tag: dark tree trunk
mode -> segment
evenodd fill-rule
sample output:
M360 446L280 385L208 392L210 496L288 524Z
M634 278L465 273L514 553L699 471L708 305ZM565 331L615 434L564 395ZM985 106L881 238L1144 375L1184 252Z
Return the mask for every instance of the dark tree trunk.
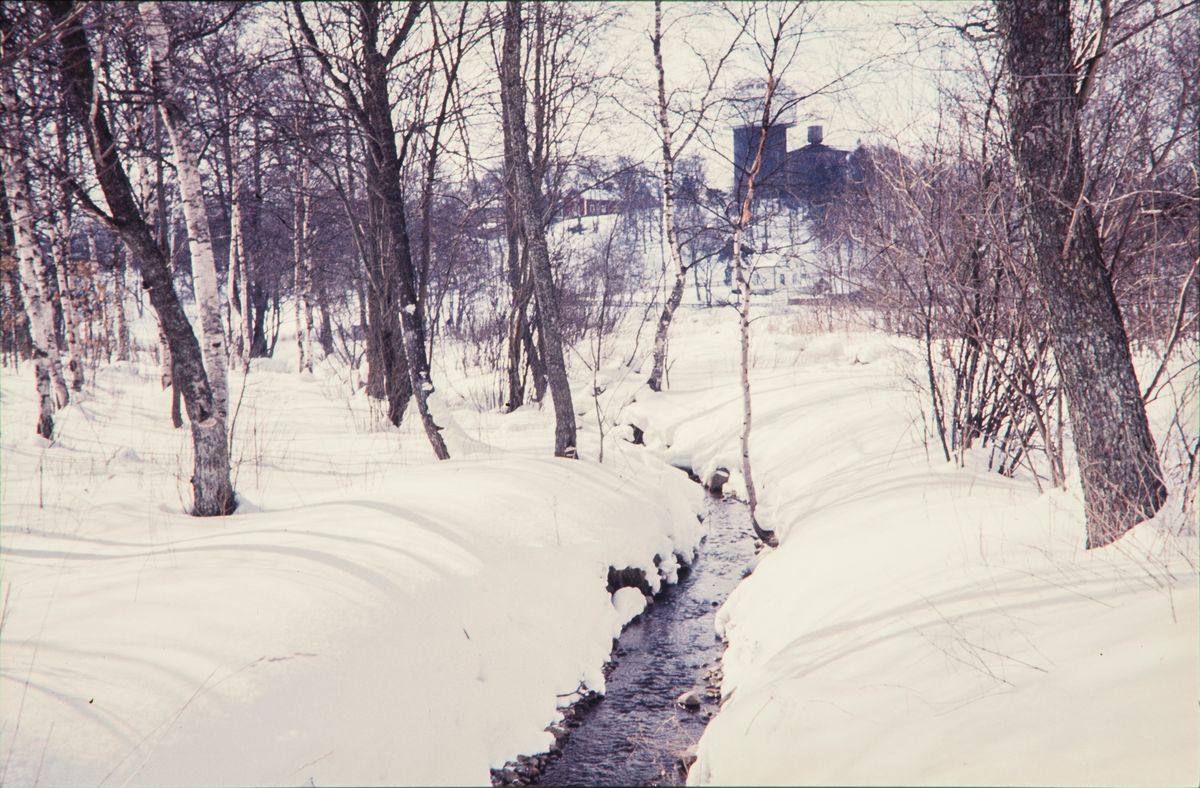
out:
M524 341L530 374L533 380L534 387L533 402L543 403L548 383L546 366L544 362L545 353L543 334L540 328L540 321L536 308L528 318L524 333ZM537 331L537 340L534 339L534 331Z
M996 3L1010 77L1009 128L1029 256L1049 320L1050 337L1067 395L1084 493L1089 549L1110 544L1139 522L1154 516L1166 497L1156 450L1135 375L1122 319L1103 260L1099 238L1086 197L1078 118L1080 106L1072 55L1070 0L1025 0Z
M106 221L137 259L149 297L170 347L173 370L173 384L181 393L191 422L194 450L194 513L199 516L232 514L236 504L230 480L228 442L221 419L217 418L216 407L203 363L200 346L174 289L171 269L137 207L130 182L117 153L118 148L107 121L103 106L92 103L95 78L86 33L78 22L68 24L74 3L47 3L55 23L67 24L60 38L62 51L59 69L68 110L84 130L94 164L95 175L112 215Z
M366 191L376 197L378 211L371 214L379 223L371 228L381 244L378 294L382 295L381 316L387 322L383 334L399 344L390 354L383 347L384 363L394 365L390 371L397 378L406 368L409 383L389 379L386 384L390 398L408 389L415 398L426 435L438 459L449 459L448 450L428 409L427 398L434 391L430 378L421 305L418 298L418 286L411 248L401 180L406 147L397 148L387 78L393 60L421 12L422 2L410 0L403 23L383 53L379 49L381 6L374 2L358 3L360 62L363 89L361 103L349 84L339 80L304 17L300 2L292 5L304 39L328 75L334 81L364 135L368 159ZM389 399L389 412L395 416L398 402ZM389 323L398 318L400 332L396 332Z
M504 133L512 152L515 193L533 276L540 324L539 331L544 348L543 359L556 415L555 456L576 457L576 432L575 417L564 359L556 293L542 219L541 189L530 164L528 138L525 119L525 90L521 74L520 54L521 36L521 4L519 0L508 0L504 20L505 33L500 77Z
M252 336L250 358L263 358L268 356L268 347L265 332L265 323L267 311L269 307L269 294L260 281L252 280L250 288L250 305L252 309Z

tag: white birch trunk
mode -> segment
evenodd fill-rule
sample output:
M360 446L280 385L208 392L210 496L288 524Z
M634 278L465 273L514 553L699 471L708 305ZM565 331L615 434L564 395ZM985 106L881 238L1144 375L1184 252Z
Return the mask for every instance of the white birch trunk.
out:
M297 341L299 352L299 372L313 372L312 346L313 320L311 300L312 276L309 245L310 235L309 215L311 211L310 166L306 159L300 161L300 179L294 202L294 249L295 277L294 281Z
M232 157L231 178L231 219L229 253L227 269L230 351L231 361L236 360L243 369L247 368L249 357L249 349L245 333L247 296L245 288L245 271L241 197L242 181L240 170L240 162L235 149Z
M244 370L248 370L252 356L253 342L253 310L250 299L250 282L248 272L248 265L243 236L239 229L238 242L238 279L242 310L240 326L241 355ZM239 201L237 209L239 228L241 224L241 206Z
M75 303L72 295L70 270L69 245L70 219L65 207L55 211L55 220L51 227L51 246L56 270L60 307L63 316L64 332L68 348L68 368L71 374L70 388L75 391L81 391L84 383L84 369L78 341Z
M672 149L672 133L670 128L663 62L661 48L661 27L662 13L661 2L655 2L655 34L653 45L658 81L658 99L659 129L662 145L663 170L662 181L663 200L662 213L662 234L671 273L670 288L657 326L653 350L653 368L648 381L649 387L656 392L661 390L665 372L670 324L681 300L685 286L687 269L684 265L678 239L675 217L676 204L673 180L675 153Z
M114 285L114 307L116 331L117 361L130 361L131 349L131 338L125 306L127 259L126 250L120 245L114 255L113 277Z
M172 144L184 216L188 231L194 285L200 317L199 336L206 374L213 397L216 418L223 433L228 410L227 367L228 362L221 316L221 302L210 232L197 156L191 145L189 126L174 96L174 83L168 58L169 34L157 2L141 2L139 6L145 29L155 83L162 92L159 110Z
M48 440L53 437L53 411L64 406L69 402L69 393L63 377L53 329L53 314L42 285L47 272L35 233L26 162L17 152L27 149L20 121L19 107L12 71L4 69L0 82L3 110L1 151L5 188L12 218L23 304L29 320L39 405L37 433Z
M753 478L749 444L752 428L752 406L749 376L750 360L749 354L750 342L751 277L743 265L742 244L745 230L751 221L755 182L761 168L763 146L766 139L774 81L769 76L765 101L763 126L756 154L747 177L746 194L734 227L733 248L734 275L739 289L741 382L743 395L743 427L741 439L742 466L752 527L759 538L772 546L779 545L773 531L763 529L756 520L757 498L756 488Z

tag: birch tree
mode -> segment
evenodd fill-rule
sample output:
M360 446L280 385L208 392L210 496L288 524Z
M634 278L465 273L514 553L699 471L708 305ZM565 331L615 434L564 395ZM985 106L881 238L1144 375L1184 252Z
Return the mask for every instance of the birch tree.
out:
M404 135L404 144L398 147L389 88L389 73L422 12L422 2L410 0L396 31L381 49L386 7L374 2L355 3L353 14L357 29L353 38L354 57L338 61L341 67L356 66L356 73L341 74L326 50L321 47L299 1L290 6L307 50L319 64L325 79L342 101L344 110L356 121L368 152L367 189L374 224L372 244L378 244L371 271L374 302L372 325L383 325L384 349L379 358L387 368L389 403L397 403L407 388L416 401L423 428L437 458L448 459L450 454L428 407L428 396L434 392L426 351L425 330L418 311L418 281L411 246L401 177L411 135ZM397 425L402 414L393 407L390 414Z
M313 317L311 304L313 276L310 255L310 216L312 208L311 181L311 166L305 156L300 156L297 165L299 171L293 199L293 241L295 266L294 285L296 305L296 326L299 355L299 371L312 373L313 369L312 347Z
M652 356L653 366L647 384L654 391L661 391L666 366L669 330L675 312L681 302L689 266L684 263L676 218L677 214L675 176L676 162L720 102L714 91L723 68L741 40L749 17L744 17L729 45L713 64L704 60L708 83L700 91L699 98L690 107L676 108L674 113L682 116L678 123L678 134L672 128L672 108L666 85L666 76L662 55L663 35L662 22L663 16L661 0L655 0L655 30L651 40L657 78L657 129L661 144L662 232L671 275L670 289L657 324Z
M138 261L146 291L171 350L173 385L179 388L190 419L194 453L194 512L198 516L230 515L237 506L230 481L229 448L224 422L206 373L204 356L176 293L169 264L137 206L130 181L124 166L92 68L92 54L87 35L72 2L48 4L48 11L59 33L58 71L68 114L84 131L96 178L110 211L103 211L72 178L64 181L81 206L118 235Z
M777 545L773 530L763 529L756 518L757 492L753 477L750 453L750 441L752 430L752 401L749 374L750 365L751 277L745 266L742 249L745 233L753 217L755 184L762 168L764 147L771 129L779 122L780 114L791 107L772 107L780 75L795 58L802 32L802 2L785 5L768 4L765 8L749 9L742 18L745 28L765 26L765 40L755 35L755 46L765 72L760 127L755 153L747 173L743 199L735 208L733 224L733 273L739 290L740 346L741 383L743 398L743 426L741 438L742 467L753 529L758 537L768 544Z
M36 431L43 438L52 439L54 430L53 411L68 404L69 394L61 372L61 361L55 341L52 310L42 283L47 273L34 225L34 206L30 195L29 174L23 154L28 148L22 121L22 112L12 69L6 68L0 71L0 97L3 109L3 118L0 122L0 164L3 168L4 185L13 228L23 307L28 315L39 407ZM6 19L0 19L5 46L12 39L10 27Z
M248 369L251 355L251 327L248 297L249 283L243 224L243 193L242 160L235 149L230 155L231 199L230 234L227 271L228 293L228 313L230 317L230 331L231 359L236 359L243 369Z
M187 226L194 287L200 318L200 339L205 369L212 392L219 429L225 432L228 407L227 374L228 358L221 316L222 299L220 295L209 221L199 168L199 161L191 139L191 128L183 109L184 103L170 59L170 31L163 17L161 4L155 2L141 2L139 6L151 61L152 84L162 120L172 145L183 213Z
M543 223L541 186L533 175L525 116L525 94L520 59L522 21L520 0L508 0L505 10L503 50L500 72L504 135L512 156L512 177L513 195L528 249L544 346L543 356L556 417L554 456L575 458L576 454L576 431L575 416L564 360L557 297Z
M84 383L83 361L78 342L76 326L76 313L72 287L70 266L71 204L66 195L58 189L46 199L47 215L52 216L54 221L48 223L51 235L51 247L56 270L60 308L63 320L63 328L68 350L68 368L71 374L70 388L75 391L81 391ZM68 167L66 117L60 112L55 119L55 136L59 166L64 169Z

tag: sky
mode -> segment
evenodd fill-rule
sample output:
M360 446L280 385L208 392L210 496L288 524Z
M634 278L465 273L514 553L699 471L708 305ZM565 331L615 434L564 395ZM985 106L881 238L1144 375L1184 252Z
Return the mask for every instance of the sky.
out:
M924 24L924 12L918 4L894 2L861 3L831 2L812 5L799 36L789 37L785 51L793 56L781 73L781 82L799 95L815 94L801 101L790 119L794 126L789 135L789 148L804 145L807 125L824 126L824 143L847 150L859 143L888 142L904 146L916 144L936 122L937 80L946 73L946 59L940 46L948 37ZM679 90L704 80L701 54L713 60L713 54L728 46L736 30L731 12L721 4L670 3L664 5L664 61L668 90ZM650 35L655 21L652 3L624 3L625 15L611 29L613 66L627 70L635 99L626 106L646 118L649 103L656 100ZM731 175L732 124L727 120L718 124L711 140L697 140L694 152L706 156L713 180L723 184ZM763 78L763 62L747 37L734 55L722 81L726 90L741 80ZM657 140L646 122L630 117L614 148L628 151L634 138L648 160L655 161ZM941 16L952 16L970 4L944 3L936 9ZM732 4L733 13L744 9L745 5Z
M955 34L933 29L922 6L911 2L827 2L806 4L800 15L803 21L790 27L783 48L788 63L779 71L783 87L804 98L786 120L793 124L788 145L794 148L805 144L807 125L823 125L825 144L844 149L880 141L904 148L914 146L937 124L937 83L949 73L946 45L961 41ZM656 115L657 89L651 42L654 23L653 2L620 2L607 5L611 18L594 36L581 65L597 74L612 75L601 82L602 99L593 120L569 133L577 152L600 157L629 156L657 169L660 159ZM673 108L685 106L689 90L694 101L707 81L705 63L714 63L736 38L738 15L746 15L750 3L664 3L664 66ZM460 72L460 85L473 118L468 122L472 159L487 168L497 164L502 150L495 85L495 51L503 33L499 30L480 41ZM720 106L683 154L703 156L712 185L722 186L731 179L732 132L729 105ZM766 40L765 15L760 14L758 27L746 31L715 84L717 94L727 93L741 81L762 80L765 70L754 42ZM249 28L271 49L287 39L282 9L278 7ZM971 3L939 2L934 13L951 18L971 7ZM452 23L453 9L440 7L443 18ZM774 13L787 5L775 2L768 7ZM450 167L456 159L453 152L443 160ZM406 99L397 95L398 109Z

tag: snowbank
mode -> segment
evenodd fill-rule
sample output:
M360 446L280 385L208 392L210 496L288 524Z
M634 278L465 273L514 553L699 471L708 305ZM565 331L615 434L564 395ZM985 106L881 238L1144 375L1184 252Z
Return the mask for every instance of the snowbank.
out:
M201 521L187 517L190 438L168 426L169 401L149 364L102 367L96 387L60 415L58 442L31 438L33 380L6 369L0 394L0 580L5 598L0 641L0 782L7 784L488 784L488 768L550 746L545 729L583 684L600 690L611 638L644 604L636 590L605 591L608 567L644 569L653 587L675 578L677 553L688 560L705 530L694 518L700 489L667 462L706 478L717 466L729 469L728 492L742 493L737 325L733 311L682 309L672 331L668 392L650 393L638 368L608 360L594 375L576 366L573 384L582 462L550 460L554 415L533 405L499 414L500 378L452 351L435 357L435 411L456 459L436 465L415 418L394 430L336 363L299 375L286 353L229 382L238 414L231 448L241 508L234 517ZM688 779L694 784L1198 784L1200 639L1195 524L1181 537L1178 489L1158 517L1104 550L1086 551L1078 482L1039 496L1035 482L942 463L914 387L914 347L878 334L828 330L835 317L780 312L755 322L753 455L762 522L782 538L718 612L726 639L722 711L708 727ZM1166 397L1150 406L1159 439L1167 433ZM631 424L644 429L645 446L634 446ZM1177 423L1194 431L1195 408Z
M233 450L243 508L233 517L201 520L184 515L189 468L187 432L169 429L169 397L159 392L154 369L125 365L103 369L96 390L62 413L55 445L23 439L32 418L32 376L5 371L3 390L3 647L0 780L9 785L448 784L490 785L489 771L517 754L545 751L553 741L544 731L581 686L603 691L602 665L622 624L640 610L629 595L605 590L609 566L643 568L654 586L674 578L676 552L690 559L704 531L695 516L696 490L678 470L642 464L635 479L594 463L522 456L428 464L419 432L361 430L370 417L364 397L339 397L334 379L256 369L245 384L231 378L232 398L241 400Z
M718 627L728 639L722 709L706 730L688 784L1197 785L1200 736L1196 539L1164 535L1179 524L1179 499L1173 496L1160 515L1108 548L1087 552L1077 476L1065 490L1040 495L1031 479L1006 479L983 468L956 468L941 461L935 437L928 435L911 385L913 357L902 343L872 334L807 337L760 335L755 347L762 360L755 375L753 456L762 523L781 536L781 547L767 555L718 612ZM734 472L727 489L745 490L739 471L740 389L720 365L734 350L731 322L696 332L690 344L672 339L681 384L662 394L641 396L632 410L651 450L704 476L720 463Z

